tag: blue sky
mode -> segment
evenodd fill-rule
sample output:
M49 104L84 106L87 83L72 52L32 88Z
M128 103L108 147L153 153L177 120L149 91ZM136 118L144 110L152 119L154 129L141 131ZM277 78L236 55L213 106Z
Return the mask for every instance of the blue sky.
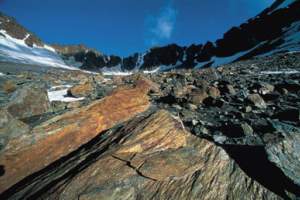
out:
M219 38L231 27L239 24L252 17L274 2L274 0L0 0L0 10L9 15L14 17L24 26L36 34L47 43L76 44L83 43L90 47L95 48L104 53L126 56L135 52L142 52L152 46L160 46L171 43L176 43L182 45L186 45L203 43L209 40L213 41Z

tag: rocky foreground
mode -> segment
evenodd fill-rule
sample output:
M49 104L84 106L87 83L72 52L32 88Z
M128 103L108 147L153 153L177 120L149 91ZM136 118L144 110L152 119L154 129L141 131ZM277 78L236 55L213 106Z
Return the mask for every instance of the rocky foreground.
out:
M129 76L104 77L96 74L87 74L79 71L17 72L0 74L0 199L167 199L300 199L300 53L292 53L244 61L217 68L210 68L199 70L187 70L150 74L136 74Z

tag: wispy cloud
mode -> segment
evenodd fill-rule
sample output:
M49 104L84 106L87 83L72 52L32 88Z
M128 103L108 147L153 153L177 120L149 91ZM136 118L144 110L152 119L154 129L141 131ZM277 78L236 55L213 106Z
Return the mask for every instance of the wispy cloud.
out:
M147 17L146 22L146 36L145 41L146 45L157 45L170 39L172 36L175 27L177 15L177 11L174 7L171 1L170 1L163 7L162 7L158 15L152 15Z

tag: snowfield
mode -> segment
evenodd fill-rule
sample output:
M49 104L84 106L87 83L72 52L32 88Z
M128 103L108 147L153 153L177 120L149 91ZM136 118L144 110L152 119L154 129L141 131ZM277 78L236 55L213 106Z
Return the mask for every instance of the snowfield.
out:
M26 45L25 40L30 36L29 34L22 40L16 39L7 34L5 30L0 30L0 61L24 64L38 65L68 69L73 70L78 70L78 68L67 66L64 62L52 47L45 45L42 47L38 47L36 46L30 47Z

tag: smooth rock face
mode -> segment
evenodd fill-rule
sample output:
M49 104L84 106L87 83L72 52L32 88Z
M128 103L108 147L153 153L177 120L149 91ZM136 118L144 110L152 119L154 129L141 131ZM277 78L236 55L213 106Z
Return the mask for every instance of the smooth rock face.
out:
M46 89L42 87L34 85L29 85L19 89L15 92L11 98L11 99L7 106L7 110L11 113L10 114L19 119L25 118L42 114L48 111L50 107L50 103L48 97Z
M146 110L150 105L146 94L139 88L148 88L139 84L139 87L133 88L125 88L116 91L111 95L101 100L96 101L89 105L69 112L60 116L55 117L34 128L31 133L27 138L21 138L18 140L14 141L15 146L21 146L28 141L33 141L16 152L13 150L5 152L0 157L0 165L4 166L5 170L4 175L0 177L0 193L27 176L40 170L51 163L75 150L79 147L92 139L103 131L110 128L118 123L129 119L135 115Z
M197 138L185 130L180 119L176 118L165 111L161 110L145 118L137 118L129 122L122 128L111 134L114 135L124 135L116 147L110 150L82 171L66 181L62 180L41 198L51 199L55 198L58 199L254 199L281 199L247 176L226 153L223 149L204 139Z
M273 122L273 126L279 130L283 135L284 133L284 138L274 144L270 144L266 146L266 151L268 155L271 162L272 162L280 168L286 176L290 178L296 184L300 187L300 133L300 129L278 122Z
M10 139L16 138L26 134L29 133L29 126L24 123L14 118L11 114L6 111L8 110L0 109L0 152L5 148Z

